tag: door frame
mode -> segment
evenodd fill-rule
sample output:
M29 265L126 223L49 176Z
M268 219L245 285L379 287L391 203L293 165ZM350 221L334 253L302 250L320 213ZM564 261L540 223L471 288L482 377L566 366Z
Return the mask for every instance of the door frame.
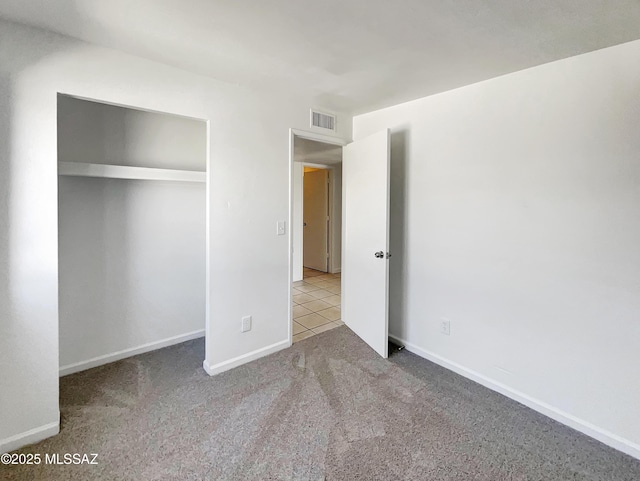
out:
M207 359L211 341L213 328L211 322L211 280L212 276L211 259L211 187L210 181L212 168L212 128L211 119L197 115L193 115L193 112L179 112L172 108L159 110L146 106L122 102L115 99L107 99L106 97L81 95L70 91L56 90L56 103L55 114L57 119L59 96L101 104L144 112L175 116L205 123L206 148L205 153L205 212L206 216L205 223L205 324L204 328L205 352L203 363L205 371L211 375L208 368L209 364ZM79 371L72 366L63 366L65 375ZM58 360L58 378L61 377L61 367ZM153 347L144 351L135 350L137 352L146 352L159 348ZM59 159L56 152L56 177L58 174L57 163ZM58 321L56 332L59 337L60 328ZM56 251L56 262L59 257L59 247ZM59 236L59 229L56 224L56 236ZM107 361L95 366L109 363L114 361ZM59 288L59 284L57 279L55 288ZM56 206L58 201L58 195L56 191ZM59 347L58 336L55 343ZM59 305L56 313L59 315ZM56 207L56 214L59 208Z
M288 236L289 261L288 270L288 310L289 314L288 319L288 342L290 347L293 342L293 308L292 304L293 290L292 282L293 276L293 227L294 173L294 143L296 137L341 146L345 146L350 142L345 139L326 135L314 132L290 128L289 131L289 197L288 201L289 207L288 221L289 225Z

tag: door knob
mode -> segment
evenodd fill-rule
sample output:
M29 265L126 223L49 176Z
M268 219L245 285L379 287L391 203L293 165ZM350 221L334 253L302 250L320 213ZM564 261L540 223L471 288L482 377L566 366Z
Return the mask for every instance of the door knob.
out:
M375 252L375 254L374 254L376 258L384 258L384 252L382 251L377 251L379 252Z

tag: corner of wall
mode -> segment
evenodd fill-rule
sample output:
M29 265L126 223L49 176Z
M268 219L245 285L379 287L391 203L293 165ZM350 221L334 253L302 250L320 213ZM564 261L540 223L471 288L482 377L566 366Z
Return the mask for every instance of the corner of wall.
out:
M640 445L633 442L586 421L561 410L556 407L514 389L475 371L418 346L390 333L389 338L400 345L404 345L406 350L423 358L458 374L519 403L560 423L599 441L606 445L640 460Z
M206 358L203 362L203 369L211 376L216 375L231 369L258 359L287 348L291 345L290 340L286 339L265 347L231 359L213 365L212 366Z
M16 450L20 448L43 440L56 435L60 432L60 413L58 410L57 421L37 427L19 434L0 440L0 454L2 454Z

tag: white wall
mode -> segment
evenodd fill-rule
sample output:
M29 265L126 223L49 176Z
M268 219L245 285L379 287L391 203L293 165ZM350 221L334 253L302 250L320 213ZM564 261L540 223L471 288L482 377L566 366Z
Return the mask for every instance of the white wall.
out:
M204 184L157 181L140 181L70 177L60 177L59 190L59 361L62 375L108 362L111 358L96 362L87 361L171 339L178 341L203 335L205 327L205 274L206 194Z
M535 68L354 118L355 140L384 128L392 128L391 333L406 343L408 348L478 380L640 458L640 384L636 379L640 356L640 138L640 40ZM438 331L442 317L451 321L451 336L445 336Z
M145 167L202 171L206 170L207 125L204 121L172 115L144 111L82 100L71 97L60 96L58 106L58 156L60 161L126 165Z
M208 253L210 271L206 363L212 373L288 345L289 312L288 258L289 236L276 236L276 222L288 218L289 184L288 160L289 128L308 128L308 107L317 103L316 98L284 98L243 89L143 59L0 20L0 248L0 450L9 449L54 433L58 424L58 304L56 118L58 92L81 97L210 120L208 231L209 240ZM240 333L240 317L253 314L253 331ZM350 128L350 117L339 118L341 129ZM351 132L343 129L337 136L350 139Z

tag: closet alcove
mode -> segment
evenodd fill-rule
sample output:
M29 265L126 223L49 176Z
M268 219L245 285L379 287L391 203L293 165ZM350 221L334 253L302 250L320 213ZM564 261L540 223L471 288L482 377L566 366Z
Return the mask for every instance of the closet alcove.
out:
M205 327L206 174L207 126L205 121L168 114L140 110L58 95L58 118L59 356L60 374L65 375L172 344L203 336Z

